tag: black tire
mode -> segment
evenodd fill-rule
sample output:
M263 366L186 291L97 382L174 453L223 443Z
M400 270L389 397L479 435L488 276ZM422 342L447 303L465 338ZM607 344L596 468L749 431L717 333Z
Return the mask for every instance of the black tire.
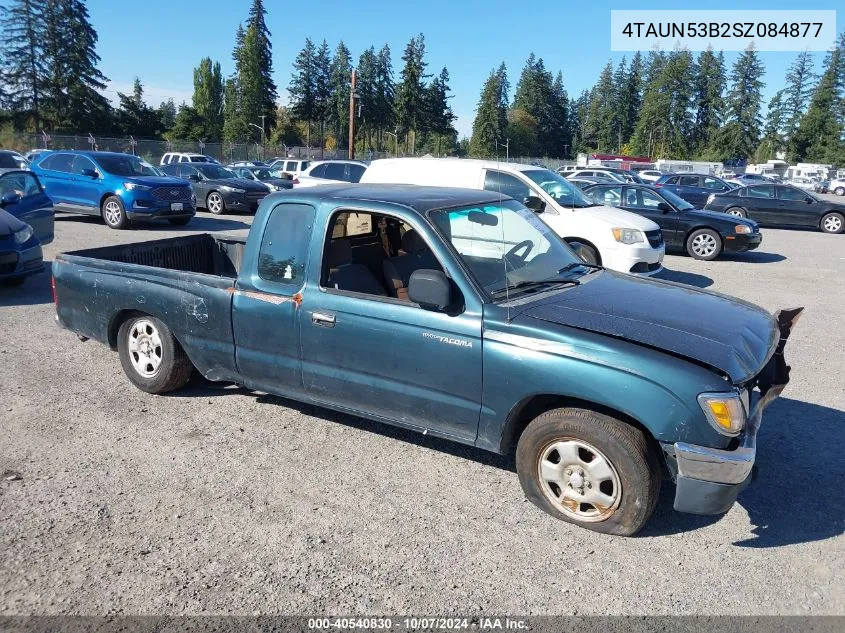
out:
M129 380L142 391L155 394L166 393L183 387L191 377L193 366L181 346L164 323L153 317L145 315L137 315L128 319L121 324L118 334L118 349L122 367ZM155 349L152 353L160 359L155 371L146 375L136 368L136 362L132 357L141 357L130 349L130 337L137 326L143 328L145 323L149 324L158 337L160 345L160 354Z
M130 221L126 213L122 200L117 196L110 196L104 200L101 206L101 215L106 225L113 229L120 230L130 228Z
M595 248L589 245L577 241L573 241L569 244L580 258L587 263L595 265L601 265L601 260L600 256Z
M0 281L0 286L11 287L16 287L22 285L25 281L27 277L13 277L11 278L7 278Z
M845 219L841 213L833 212L832 213L828 213L823 216L820 222L820 227L823 232L834 234L839 234L845 231Z
M217 215L225 214L226 210L225 201L222 195L217 191L212 191L207 195L206 202L206 209L211 213Z
M516 464L521 485L528 499L538 507L554 517L596 532L626 536L634 535L647 523L657 503L661 482L661 473L659 463L643 432L631 425L609 416L581 408L560 408L543 414L531 422L519 438L516 454ZM606 481L595 487L605 494L615 494L616 501L612 506L600 509L588 503L577 502L582 493L569 482L565 493L574 497L561 504L560 499L564 491L541 477L541 460L562 442L587 444L601 453L599 459L604 459L618 479L619 487L605 488ZM588 474L580 489L588 494L593 488ZM589 456L589 449L583 454L580 449L576 453L584 468L588 468L591 461L582 461L582 455ZM589 506L598 514L588 518ZM561 470L566 466L565 461L560 454Z
M845 196L845 187L840 186L835 188L833 193L834 193L839 196Z
M711 229L699 229L692 232L687 239L686 244L686 249L689 255L695 259L706 261L711 261L716 259L721 253L723 249L723 243L719 233Z
M729 207L725 212L729 215L734 215L738 217L747 218L747 212L744 208L738 207Z
M190 222L191 218L169 218L168 220L171 225L178 226L185 226Z

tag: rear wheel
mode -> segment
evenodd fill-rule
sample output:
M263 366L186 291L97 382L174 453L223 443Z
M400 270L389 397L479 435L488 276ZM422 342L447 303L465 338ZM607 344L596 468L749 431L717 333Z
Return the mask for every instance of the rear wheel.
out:
M741 217L743 218L747 217L747 213L744 208L738 207L732 207L726 210L726 214L737 217Z
M154 317L144 315L130 318L121 325L118 334L118 350L123 370L131 382L140 389L149 393L159 394L179 389L187 383L191 375L193 367L185 352L165 324Z
M169 218L168 220L170 224L177 226L184 226L188 224L191 218Z
M843 219L843 215L839 213L829 213L822 217L820 224L822 231L835 234L842 233L845 228L845 222Z
M722 241L720 236L717 232L710 229L700 229L693 232L689 237L686 245L688 254L695 259L711 261L717 258L720 254L722 250Z
M574 408L564 408L547 412L531 422L519 439L516 456L517 469L521 485L529 500L552 516L594 531L620 535L633 535L644 526L652 514L658 498L661 481L659 465L642 431L615 418L589 410Z
M213 214L221 214L225 212L225 203L222 196L219 192L214 191L207 196L206 205L207 210Z
M106 225L113 229L124 229L129 227L130 223L129 219L126 214L122 200L116 196L110 196L104 200L101 209L101 214Z
M845 187L839 186L835 188L834 193L839 196L841 196L845 195Z

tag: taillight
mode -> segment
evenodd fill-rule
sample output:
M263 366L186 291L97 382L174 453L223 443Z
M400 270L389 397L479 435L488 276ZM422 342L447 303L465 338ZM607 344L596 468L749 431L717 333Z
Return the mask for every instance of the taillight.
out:
M55 278L51 275L51 289L52 293L53 303L57 305L57 298L55 282Z

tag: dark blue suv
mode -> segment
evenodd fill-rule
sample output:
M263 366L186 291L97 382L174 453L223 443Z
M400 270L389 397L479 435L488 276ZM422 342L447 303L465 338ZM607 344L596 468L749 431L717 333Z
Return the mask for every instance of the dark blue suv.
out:
M134 155L105 152L57 151L45 155L32 166L53 203L56 211L101 216L108 226L115 229L130 228L132 220L165 218L175 225L186 225L195 214L195 201L191 185L183 180L166 176L147 162Z

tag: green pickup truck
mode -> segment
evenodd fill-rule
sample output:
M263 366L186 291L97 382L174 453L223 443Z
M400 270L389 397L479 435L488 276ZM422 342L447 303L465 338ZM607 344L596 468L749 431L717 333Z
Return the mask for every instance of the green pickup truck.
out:
M725 513L751 479L762 412L789 382L783 347L802 309L782 311L773 317L756 306L717 294L663 281L637 278L585 263L523 204L493 192L389 185L328 185L272 194L263 201L246 240L200 234L58 255L52 267L58 324L117 350L127 377L140 389L157 394L183 387L195 370L210 380L230 382L506 454L515 451L519 479L529 499L552 516L597 531L631 536L643 527L653 512L664 479L676 484L675 508L681 512Z

